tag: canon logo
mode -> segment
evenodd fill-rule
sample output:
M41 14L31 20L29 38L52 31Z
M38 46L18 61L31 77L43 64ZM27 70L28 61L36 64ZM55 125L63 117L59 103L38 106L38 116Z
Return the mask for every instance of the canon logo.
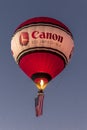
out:
M45 32L33 31L31 34L31 37L34 39L39 39L37 38L44 39L50 39L51 41L51 39L55 41L57 41L61 43L63 42L63 36L59 35L58 35L55 33ZM27 32L21 32L20 36L19 37L20 44L23 46L26 46L29 42L29 36L30 34Z
M44 39L51 39L62 43L63 41L63 36L58 35L55 33L45 32L33 31L32 34L32 38L37 39L39 38Z

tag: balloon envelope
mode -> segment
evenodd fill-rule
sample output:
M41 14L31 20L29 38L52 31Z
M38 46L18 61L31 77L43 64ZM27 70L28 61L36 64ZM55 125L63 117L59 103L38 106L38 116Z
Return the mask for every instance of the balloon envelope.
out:
M72 34L68 28L68 27L63 24L63 23L55 19L46 17L35 17L37 18L32 18L24 22L20 25L18 27L15 31L12 38L11 43L11 48L13 56L16 62L24 72L29 77L35 82L38 88L43 90L46 87L47 83L61 72L69 62L71 58L74 46L74 43Z

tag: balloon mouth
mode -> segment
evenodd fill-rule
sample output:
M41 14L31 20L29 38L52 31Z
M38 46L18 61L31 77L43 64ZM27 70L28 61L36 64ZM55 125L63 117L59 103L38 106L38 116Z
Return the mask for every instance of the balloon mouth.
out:
M48 83L52 78L49 74L45 73L36 73L32 75L32 79L36 85L36 87L40 90L44 90L46 87Z

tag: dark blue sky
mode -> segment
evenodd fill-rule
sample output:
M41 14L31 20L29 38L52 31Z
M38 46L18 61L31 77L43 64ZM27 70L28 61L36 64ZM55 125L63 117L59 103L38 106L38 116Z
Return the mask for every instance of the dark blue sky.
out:
M0 130L57 130L87 130L87 14L87 0L42 0L13 0L15 1L9 0L1 0L0 3ZM17 26L24 21L32 17L36 17L37 16L46 16L55 18L61 21L67 25L70 29L73 34L74 38L75 46L75 50L71 61L64 71L57 77L49 83L45 91L44 112L43 116L39 118L35 118L34 103L34 98L37 94L37 90L34 84L19 68L15 62L11 54L10 46L11 40L12 35Z

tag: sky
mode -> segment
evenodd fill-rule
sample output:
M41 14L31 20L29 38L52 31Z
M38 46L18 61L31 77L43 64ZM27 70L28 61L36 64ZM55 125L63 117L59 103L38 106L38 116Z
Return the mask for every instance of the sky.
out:
M87 130L87 14L87 0L35 0L6 0L0 0L0 130ZM63 22L67 26L68 26L72 33L74 38L75 48L72 58L70 62L62 73L50 82L49 83L45 91L45 94L43 116L38 118L35 116L34 99L37 94L37 90L32 80L30 79L23 73L15 62L11 54L11 48L10 50L11 43L11 39L14 31L19 24L28 19L33 17L37 17L40 16L46 16L54 18L59 20Z

